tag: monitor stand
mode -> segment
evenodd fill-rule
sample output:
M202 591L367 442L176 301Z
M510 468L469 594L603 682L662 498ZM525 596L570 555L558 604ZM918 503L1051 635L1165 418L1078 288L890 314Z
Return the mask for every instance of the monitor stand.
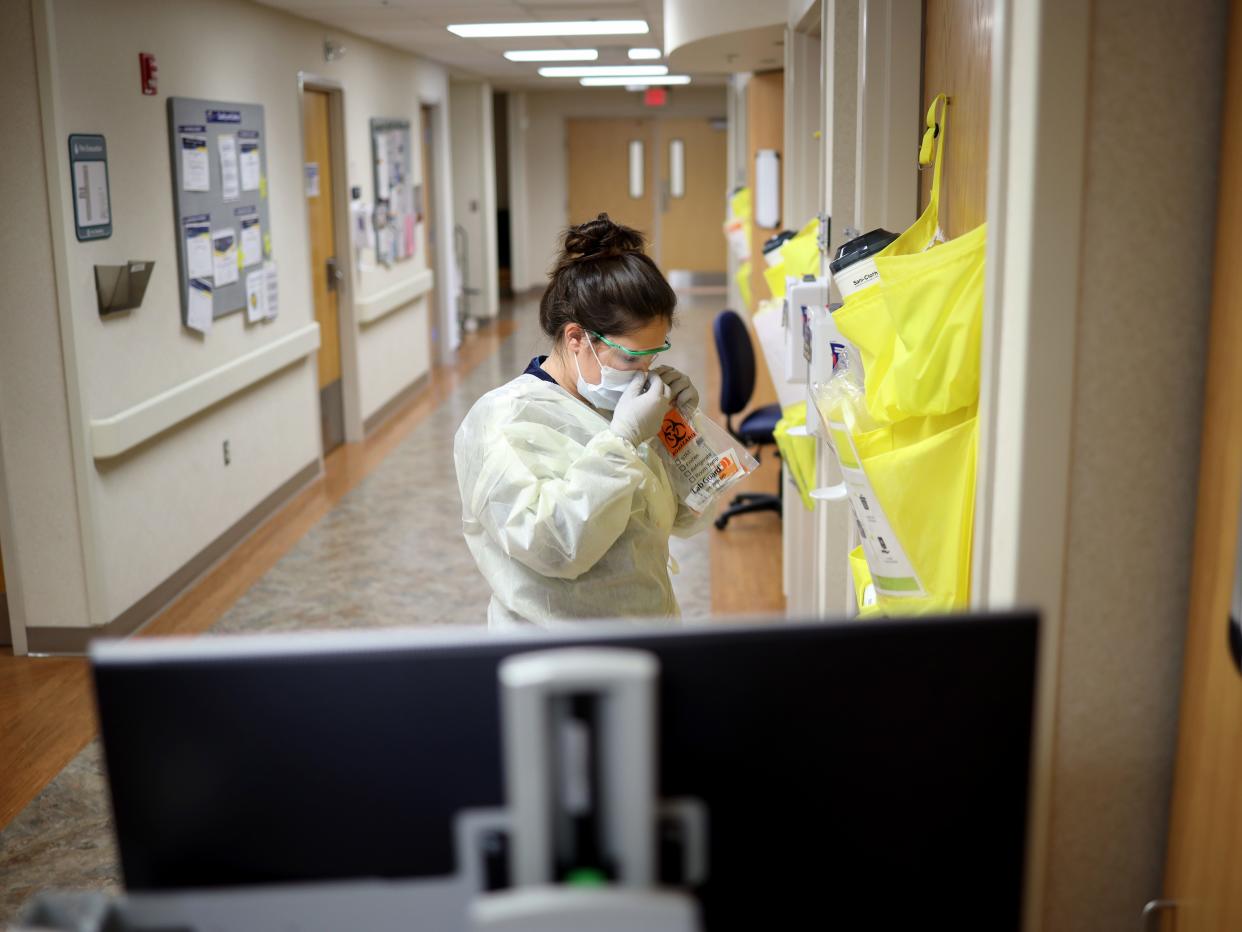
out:
M697 901L685 893L657 887L656 840L657 811L656 742L658 659L645 651L615 648L572 648L524 653L502 661L500 672L507 801L513 836L510 863L511 888L476 898L470 910L475 932L547 932L590 928L599 932L693 932L699 928ZM688 849L705 849L704 819L689 818L682 826Z

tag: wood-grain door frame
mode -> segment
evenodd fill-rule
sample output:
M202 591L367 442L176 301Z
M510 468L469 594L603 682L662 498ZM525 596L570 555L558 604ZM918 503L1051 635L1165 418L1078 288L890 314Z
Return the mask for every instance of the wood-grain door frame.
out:
M422 196L416 208L422 215L422 234L424 259L429 269L435 266L427 261L428 257L438 263L439 250L444 247L445 238L439 231L436 210L436 195L435 184L439 167L435 152L435 110L433 104L420 103L417 133L417 146L419 166L418 174ZM434 286L425 296L426 307L429 367L434 370L440 365L445 354L446 340L441 336L444 324L439 310L441 306L438 291L446 282L433 278ZM454 235L451 239L455 253L456 239ZM464 289L469 283L463 282Z
M971 605L980 610L1038 605L1041 623L1022 928L1030 932L1044 929L1049 857L1066 567L1074 379L1086 155L1090 6L1074 0L996 0L994 8L987 195L987 245Z
M1242 421L1238 414L1239 382L1235 358L1242 335L1237 309L1242 302L1242 278L1237 274L1235 257L1242 238L1242 174L1236 160L1242 148L1242 1L1232 0L1229 6L1223 85L1215 247L1203 410L1189 606L1162 898L1153 909L1175 910L1174 922L1152 928L1233 929L1239 913L1237 890L1239 810L1234 799L1239 762L1238 745L1239 670L1231 653L1239 557L1239 476L1242 472Z
M859 7L859 27L854 218L860 232L880 227L895 231L906 229L917 216L918 190L917 164L911 155L919 124L921 84L922 0L861 0Z
M446 361L460 347L462 340L462 327L458 317L458 294L449 292L454 279L453 270L456 261L453 237L455 222L453 207L451 138L448 119L449 103L446 83L443 95L421 93L417 95L420 140L424 128L422 124L423 108L429 108L431 115L431 142L435 164L434 184L428 188L429 209L432 213L438 238L433 273L435 284L432 305L427 308L427 313L436 315L439 325L438 357ZM435 356L429 346L429 360ZM420 163L420 178L424 177ZM421 162L421 141L419 150Z
M345 88L340 80L302 71L297 76L299 127L299 139L305 141L305 127L302 121L302 94L307 90L325 93L329 101L329 140L333 164L338 167L332 174L332 192L334 215L334 240L338 266L342 275L338 285L338 314L342 375L342 399L346 442L360 442L365 436L364 419L362 415L358 355L358 326L355 308L354 265L350 221L350 189L348 175L349 162L345 137ZM310 230L309 210L303 197L305 229ZM312 248L309 235L307 241L308 256Z

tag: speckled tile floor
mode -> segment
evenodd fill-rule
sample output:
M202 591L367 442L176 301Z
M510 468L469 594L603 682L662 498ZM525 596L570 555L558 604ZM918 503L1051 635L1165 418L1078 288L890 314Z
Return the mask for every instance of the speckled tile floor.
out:
M546 342L538 327L536 302L526 299L514 307L515 330L495 354L484 362L365 479L220 618L208 634L285 631L323 628L471 624L483 623L490 593L473 562L460 532L460 506L451 454L453 432L476 398L522 371L531 357L546 351ZM5 924L36 891L52 889L120 889L119 863L113 840L99 740L93 741L0 833L0 925ZM711 317L721 304L717 296L682 295L673 349L660 359L689 373L705 394ZM673 583L685 618L710 615L710 564L707 534L687 540L672 538L671 547L680 570Z

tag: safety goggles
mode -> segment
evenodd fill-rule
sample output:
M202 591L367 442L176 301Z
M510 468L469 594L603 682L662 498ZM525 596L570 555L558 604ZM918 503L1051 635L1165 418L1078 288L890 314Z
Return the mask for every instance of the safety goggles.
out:
M588 331L591 336L599 340L608 346L620 352L630 359L639 360L654 356L667 351L671 348L671 343L667 340L662 346L652 349L634 350L620 345L610 340L598 332Z

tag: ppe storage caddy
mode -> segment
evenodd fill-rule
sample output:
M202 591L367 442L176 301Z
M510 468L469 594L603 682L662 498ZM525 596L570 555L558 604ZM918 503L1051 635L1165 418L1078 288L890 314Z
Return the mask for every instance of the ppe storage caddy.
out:
M939 94L929 106L919 165L935 162L929 204L914 224L868 259L868 280L844 296L844 305L832 317L839 330L857 350L863 376L852 370L837 374L816 392L816 401L845 474L862 542L850 559L862 613L938 613L968 606L977 442L986 224L945 243L938 223L947 98ZM853 378L863 391L836 383Z

